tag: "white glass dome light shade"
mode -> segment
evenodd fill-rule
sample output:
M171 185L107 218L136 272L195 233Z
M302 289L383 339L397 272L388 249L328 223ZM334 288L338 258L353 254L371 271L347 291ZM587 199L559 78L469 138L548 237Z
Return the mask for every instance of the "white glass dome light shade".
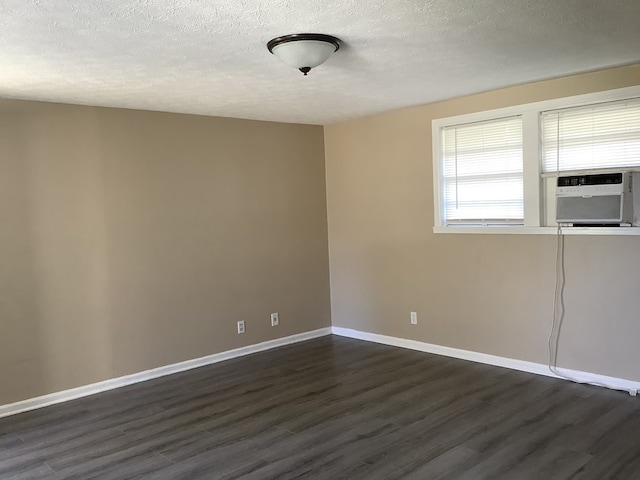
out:
M276 38L270 41L267 45L269 51L275 55L286 64L301 71L305 76L312 69L324 63L333 53L339 49L340 44L338 39L327 35L317 34L294 34Z
M314 68L325 62L336 49L333 45L325 42L312 40L300 40L300 41L284 43L273 48L273 54L275 55L286 64L292 67L299 69L305 67Z

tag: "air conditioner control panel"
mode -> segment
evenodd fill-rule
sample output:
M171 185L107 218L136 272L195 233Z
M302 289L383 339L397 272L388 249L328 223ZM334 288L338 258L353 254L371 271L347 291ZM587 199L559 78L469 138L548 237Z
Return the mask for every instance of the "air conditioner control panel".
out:
M588 185L573 187L557 187L557 196L582 196L584 197L589 196L604 195L621 194L624 190L622 184L613 184L609 185Z
M557 187L582 186L609 185L623 184L623 173L611 173L609 174L594 174L586 175L564 176L558 177Z

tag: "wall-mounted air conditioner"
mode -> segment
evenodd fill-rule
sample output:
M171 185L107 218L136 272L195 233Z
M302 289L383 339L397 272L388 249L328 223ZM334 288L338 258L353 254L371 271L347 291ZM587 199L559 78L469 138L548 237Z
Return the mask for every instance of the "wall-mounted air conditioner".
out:
M575 226L612 225L632 224L633 217L632 175L628 172L565 176L561 176L557 178L556 199L556 222L564 224L571 224Z

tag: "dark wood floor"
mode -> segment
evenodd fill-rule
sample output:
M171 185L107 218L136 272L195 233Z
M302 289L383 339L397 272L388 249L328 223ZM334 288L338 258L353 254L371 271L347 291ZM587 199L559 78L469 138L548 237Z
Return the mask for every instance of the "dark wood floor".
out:
M428 354L337 337L323 338L229 361L0 420L0 478L13 480L132 479L322 479L337 480L530 479L615 480L640 479L640 400L623 393Z

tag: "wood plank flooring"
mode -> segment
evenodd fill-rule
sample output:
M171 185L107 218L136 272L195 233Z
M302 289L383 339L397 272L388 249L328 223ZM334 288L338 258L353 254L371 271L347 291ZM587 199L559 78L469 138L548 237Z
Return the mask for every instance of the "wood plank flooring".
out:
M31 480L147 479L151 480L216 479L420 480L451 479L619 480L640 478L640 399L624 393L458 360L334 336L330 336L166 377L0 420L0 479Z

